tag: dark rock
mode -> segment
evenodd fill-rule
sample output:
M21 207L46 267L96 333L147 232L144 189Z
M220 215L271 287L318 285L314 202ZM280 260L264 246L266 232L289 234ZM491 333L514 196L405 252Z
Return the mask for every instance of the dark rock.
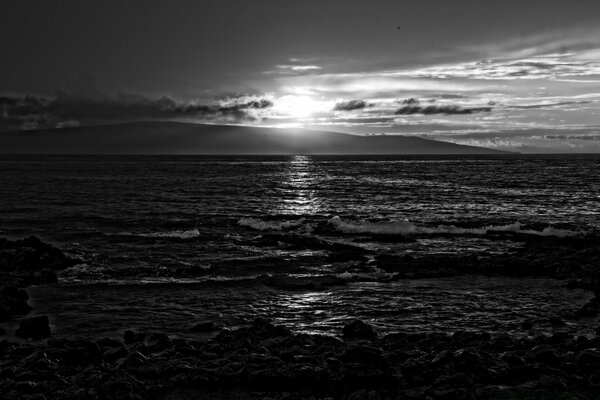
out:
M164 350L171 345L171 340L166 334L156 333L152 333L145 336L143 341L143 345L140 349L143 353L148 354L158 352Z
M534 326L534 322L530 320L525 320L527 321L523 321L521 324L522 329L527 330L529 330L533 328Z
M511 367L523 366L526 364L525 360L521 357L515 354L507 353L505 353L501 355L500 360L504 362L510 366Z
M469 348L465 349L457 350L454 354L455 363L457 367L460 371L479 372L487 370L487 366L483 358L479 352L474 349Z
M31 236L31 237L15 241L11 241L6 239L0 239L0 281L10 285L22 287L34 284L40 284L56 282L56 275L54 271L61 270L75 265L78 262L66 256L63 252L51 245L41 242L37 237Z
M448 350L444 350L439 353L436 356L432 361L431 364L435 366L442 366L451 362L454 360L454 353Z
M28 296L25 290L10 286L0 288L0 321L8 320L9 319L16 315L22 315L28 313L32 308L27 304Z
M354 346L346 350L341 357L341 360L347 363L353 363L373 365L385 365L386 363L382 355L381 350L374 347L368 346Z
M131 330L125 330L123 336L123 338L125 342L125 344L131 344L142 341L144 339L144 335L139 333L137 333Z
M579 367L594 366L600 366L600 352L595 350L587 349L580 352L577 356L576 360Z
M560 317L554 316L549 319L549 322L552 326L557 327L565 326L565 322Z
M189 329L190 332L198 333L211 332L218 330L218 328L213 321L204 321L206 322L201 322L196 324Z
M28 338L38 339L50 337L51 333L49 325L49 320L47 316L39 316L21 320L19 328L15 332L16 335L21 337Z
M377 338L377 334L376 334L371 326L360 320L356 320L344 326L343 331L343 335L345 339L358 339L373 340Z
M555 349L548 347L538 349L534 349L532 352L528 354L528 357L532 359L536 362L545 364L550 365L556 365L561 363L562 359L560 355Z
M127 349L122 346L118 346L120 347L110 347L105 350L104 351L102 355L104 359L105 359L110 362L113 362L119 359L127 357L128 353Z
M600 298L594 297L587 303L575 312L575 317L594 317L600 315Z

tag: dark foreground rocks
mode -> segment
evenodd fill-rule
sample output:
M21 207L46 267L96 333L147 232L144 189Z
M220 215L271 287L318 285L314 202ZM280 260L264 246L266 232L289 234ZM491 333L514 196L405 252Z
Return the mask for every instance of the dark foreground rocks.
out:
M27 304L28 294L21 288L34 284L43 284L52 283L57 281L56 271L75 265L76 261L66 256L62 251L51 245L40 241L36 236L14 241L0 238L0 286L0 312L0 322L29 312L32 308Z
M23 319L21 319L19 327L15 332L16 336L26 338L39 339L46 338L51 336L51 332L49 324L49 320L47 316L39 316L35 317Z
M28 313L31 309L27 302L29 297L26 291L12 286L0 288L0 321L4 321L14 316Z
M99 339L54 338L39 344L20 344L0 340L0 398L9 399L350 399L600 399L600 339L589 339L562 334L520 338L504 336L492 337L484 332L458 332L446 334L415 334L361 335L340 339L330 336L295 334L260 317L247 327L235 330L223 330L209 342L175 339L159 333L127 331L125 340ZM368 325L361 322L359 331L369 332ZM354 322L349 330L355 331L359 324Z
M0 282L5 286L25 287L34 284L43 284L57 282L56 271L62 270L75 265L77 261L66 256L62 251L51 245L43 242L33 235L24 239L13 241L6 239L0 238Z

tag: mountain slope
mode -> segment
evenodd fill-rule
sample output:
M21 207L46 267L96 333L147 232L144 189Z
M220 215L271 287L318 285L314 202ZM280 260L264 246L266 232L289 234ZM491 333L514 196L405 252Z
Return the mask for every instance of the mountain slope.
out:
M136 122L113 125L95 126L48 130L12 132L0 133L0 153L9 154L224 154L235 155L254 154L501 154L505 152L477 147L460 145L408 136L360 136L334 132L306 130L196 124L176 122Z

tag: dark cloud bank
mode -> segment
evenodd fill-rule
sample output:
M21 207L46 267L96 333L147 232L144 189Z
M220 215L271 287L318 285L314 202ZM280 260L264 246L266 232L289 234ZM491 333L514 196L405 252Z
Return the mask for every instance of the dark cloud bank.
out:
M453 105L444 105L440 106L434 105L425 106L415 105L407 105L402 107L395 112L396 115L407 115L420 114L425 115L440 114L444 114L448 115L453 114L471 114L481 112L490 112L492 108L490 107L467 108L463 108L459 106Z
M115 96L90 97L61 92L53 99L32 96L16 97L0 97L0 131L57 128L97 123L166 119L200 119L207 121L230 123L256 120L255 110L270 108L274 104L268 99L256 96L243 96L218 100L206 103L196 102L179 102L167 96L156 99L150 99L136 94L119 94Z
M369 106L369 104L363 100L350 100L348 101L343 101L336 104L335 105L333 109L335 111L350 111L365 108Z
M394 113L397 115L411 115L415 114L428 115L438 114L453 115L460 115L477 113L482 112L489 112L493 109L490 107L476 107L466 108L456 105L432 105L422 106L417 98L409 98L401 101L402 106Z

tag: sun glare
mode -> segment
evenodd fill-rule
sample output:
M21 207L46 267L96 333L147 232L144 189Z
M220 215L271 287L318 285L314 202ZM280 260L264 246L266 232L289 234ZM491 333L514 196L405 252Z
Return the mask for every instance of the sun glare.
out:
M286 95L279 98L276 102L276 106L274 107L274 111L284 116L295 117L297 118L306 117L318 111L322 108L320 103L308 96Z

